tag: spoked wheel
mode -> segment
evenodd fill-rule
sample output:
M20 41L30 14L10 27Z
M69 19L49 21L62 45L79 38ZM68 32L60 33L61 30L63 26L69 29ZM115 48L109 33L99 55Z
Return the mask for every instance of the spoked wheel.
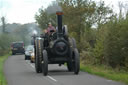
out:
M73 66L74 74L78 74L80 69L80 64L79 53L77 49L75 48L73 52Z
M42 67L43 75L46 76L47 76L48 72L48 58L47 51L45 50L43 50L43 56Z
M69 53L69 55L67 63L67 67L68 71L71 71L69 72L73 71L73 67L72 64L73 66L72 61L72 48L70 48Z
M37 73L41 73L42 72L41 65L42 57L41 48L41 44L40 40L37 40L36 43L36 49L35 62L35 69Z

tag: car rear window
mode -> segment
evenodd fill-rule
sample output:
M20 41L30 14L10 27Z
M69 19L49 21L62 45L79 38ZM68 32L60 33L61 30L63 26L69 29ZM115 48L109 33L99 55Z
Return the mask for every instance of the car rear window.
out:
M13 47L23 47L23 43L15 43L14 42Z

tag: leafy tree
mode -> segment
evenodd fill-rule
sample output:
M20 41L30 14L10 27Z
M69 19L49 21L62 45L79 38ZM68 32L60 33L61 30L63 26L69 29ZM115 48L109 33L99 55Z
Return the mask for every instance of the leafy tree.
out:
M116 18L111 21L110 22L108 25L108 31L105 42L105 58L108 64L114 68L118 67L118 68L127 66L127 62L126 64L127 58L127 54L128 56L127 51L128 46L127 42L128 32L127 26L128 28L127 22L128 24L127 17L126 19L122 18L118 19Z
M96 64L107 64L113 67L113 68L120 67L128 67L128 37L127 39L128 35L128 15L127 13L126 18L121 15L118 17L114 14L112 9L109 7L104 5L106 4L102 1L101 1L98 3L88 0L60 0L58 4L60 5L64 13L63 24L65 24L68 26L69 34L70 36L75 37L76 41L77 41L77 45L82 56L83 56L82 59L88 60L90 62ZM56 3L51 4L53 5L47 6L49 7L45 9L41 8L39 11L39 14L36 14L35 18L40 27L43 29L47 28L47 24L49 21L52 22L56 27L56 17L55 12L58 7Z
M36 20L40 27L40 28L45 29L48 27L48 23L50 22L54 25L52 26L56 26L57 25L56 12L57 10L61 10L60 9L57 4L58 3L53 3L50 5L45 9L43 9L43 7L39 9L39 14L36 14L35 17Z
M75 32L77 36L74 37L76 38L79 43L80 41L80 37L82 32L84 32L84 23L83 25L84 21L84 15L86 11L86 8L83 6L86 4L84 0L62 0L60 4L61 4L62 9L64 13L64 24L67 24L69 29L69 31L70 33Z
M44 29L47 28L47 23L49 22L47 13L42 9L44 8L40 9L39 8L39 13L41 14L37 15L36 13L35 18L40 27L40 28Z
M9 50L11 43L14 39L10 34L0 34L0 56L8 52L9 52Z
M102 28L97 31L97 36L95 45L93 49L93 57L95 58L95 62L93 63L98 64L104 64L105 61L104 56L104 52L105 40L107 33L108 29L106 25L104 25L101 27Z
M85 40L91 44L92 44L92 41L94 45L96 40L95 34L96 33L92 32L92 27L96 27L100 28L100 25L107 23L111 18L113 13L112 14L112 10L107 6L106 7L103 1L101 1L100 4L98 4L93 1L85 0L62 0L60 4L62 8L62 9L64 12L64 23L68 25L69 31L71 35L76 38L78 46L79 48L83 47L81 46L81 42L83 42L83 39L80 37L84 37Z

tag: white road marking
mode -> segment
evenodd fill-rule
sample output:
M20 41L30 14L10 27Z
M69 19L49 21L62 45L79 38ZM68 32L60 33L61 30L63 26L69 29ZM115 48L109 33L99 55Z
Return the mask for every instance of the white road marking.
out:
M29 64L28 60L25 61Z
M34 65L30 64L32 68L35 68Z
M57 82L57 80L50 76L47 76L47 77L56 82Z
M33 68L35 68L35 66L28 62L30 61L26 60L27 64L28 64Z
M48 78L56 82L57 82L57 80L50 76L47 76ZM30 62L26 60L27 63L33 68L35 68L35 66L29 63Z

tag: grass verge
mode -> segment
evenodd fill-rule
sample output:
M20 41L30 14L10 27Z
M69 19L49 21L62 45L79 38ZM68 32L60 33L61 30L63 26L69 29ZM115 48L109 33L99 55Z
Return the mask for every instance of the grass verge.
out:
M81 69L83 71L88 72L88 73L96 75L107 78L108 79L109 79L122 82L128 85L128 72L122 70L122 71L113 70L112 68L107 67L103 66L99 66L85 65L81 64L80 70Z
M7 85L7 82L4 76L3 67L4 62L7 58L9 55L4 55L6 56L0 56L0 85Z

